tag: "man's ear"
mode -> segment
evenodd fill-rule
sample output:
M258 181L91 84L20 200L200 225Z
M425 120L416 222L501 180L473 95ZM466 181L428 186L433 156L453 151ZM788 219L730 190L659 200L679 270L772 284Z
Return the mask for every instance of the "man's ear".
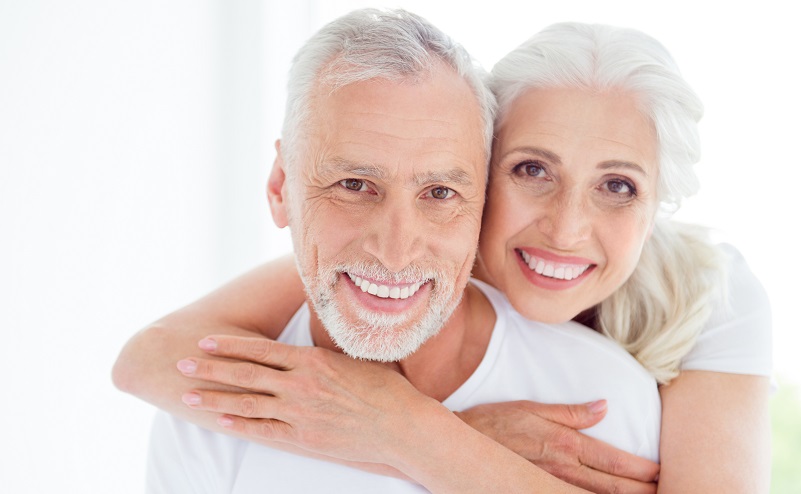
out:
M275 142L276 153L277 153L267 184L267 195L270 206L273 219L276 225L280 228L288 226L286 177L284 161L282 156L280 139Z

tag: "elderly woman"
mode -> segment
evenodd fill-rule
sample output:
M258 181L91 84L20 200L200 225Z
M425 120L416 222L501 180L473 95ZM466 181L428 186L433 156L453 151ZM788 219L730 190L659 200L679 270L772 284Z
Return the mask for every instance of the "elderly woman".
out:
M565 408L526 402L488 404L457 414L432 414L428 400L401 379L384 380L385 387L359 386L362 382L393 371L330 353L324 365L348 369L346 383L305 379L302 386L257 390L266 393L247 418L239 417L241 394L197 389L184 397L192 409L181 409L181 416L209 425L201 410L222 412L217 424L241 436L277 440L337 458L384 461L370 446L392 445L405 422L428 431L442 443L440 458L425 458L435 468L469 478L472 471L460 462L472 445L466 438L440 433L443 420L464 421L557 476L593 491L642 492L767 492L769 469L767 397L770 371L769 312L763 291L735 250L709 244L702 230L674 223L666 215L698 187L691 166L700 156L696 124L703 108L662 45L638 31L565 22L546 29L507 55L492 70L491 86L500 104L476 276L499 288L523 317L545 322L580 321L622 344L662 385L661 470L648 462L594 443L569 427L586 428L603 415L603 403ZM257 269L137 335L125 349L114 371L117 385L171 412L184 406L178 397L189 390L178 374L167 371L204 335L217 335L200 343L212 356L250 360L286 371L284 381L296 379L319 353L272 344L268 356L253 357L246 340L223 335L278 334L303 300L302 287L290 261L284 260ZM279 395L283 403L308 405L332 390L341 390L326 419L283 405L276 423L269 394ZM235 382L230 361L197 359L203 362L201 378L223 384ZM525 475L498 464L494 471L505 480L520 478L520 491L530 488ZM343 424L359 424L364 440L354 437ZM292 432L303 428L315 431L315 440ZM397 464L416 461L414 450ZM396 420L372 421L375 412Z

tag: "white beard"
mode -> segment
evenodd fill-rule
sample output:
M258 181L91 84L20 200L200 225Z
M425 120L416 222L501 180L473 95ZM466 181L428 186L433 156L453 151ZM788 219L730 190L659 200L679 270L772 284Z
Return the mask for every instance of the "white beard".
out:
M408 268L399 273L391 273L378 264L359 263L337 266L319 273L315 289L309 291L309 297L324 327L336 345L351 357L384 362L393 362L401 360L412 354L428 339L439 332L458 304L462 296L454 297L454 282L437 270L423 270L413 267ZM430 280L432 290L427 308L420 321L410 322L411 314L382 314L360 308L356 310L357 320L353 322L346 321L335 297L335 287L343 272L351 272L387 284L400 284L424 280Z

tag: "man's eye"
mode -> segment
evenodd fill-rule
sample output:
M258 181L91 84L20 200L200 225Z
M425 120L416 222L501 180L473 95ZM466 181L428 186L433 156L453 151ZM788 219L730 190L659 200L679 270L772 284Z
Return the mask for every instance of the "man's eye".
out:
M366 190L366 185L364 180L350 178L348 179L342 180L338 183L345 188L352 191L362 191Z
M441 187L435 187L430 190L429 194L432 198L440 200L448 199L455 195L455 191L449 188L439 186Z

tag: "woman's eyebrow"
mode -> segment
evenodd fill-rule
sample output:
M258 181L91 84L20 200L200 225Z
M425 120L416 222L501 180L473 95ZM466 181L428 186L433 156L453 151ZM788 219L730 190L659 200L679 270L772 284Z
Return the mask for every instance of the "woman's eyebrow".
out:
M543 148L528 146L522 146L513 149L504 154L502 157L505 157L513 153L519 153L540 156L555 165L562 165L561 158L553 152Z
M633 162L628 161L616 160L610 160L600 163L598 166L599 169L607 169L622 168L632 170L640 173L646 177L648 177L648 174L644 168L638 164Z

